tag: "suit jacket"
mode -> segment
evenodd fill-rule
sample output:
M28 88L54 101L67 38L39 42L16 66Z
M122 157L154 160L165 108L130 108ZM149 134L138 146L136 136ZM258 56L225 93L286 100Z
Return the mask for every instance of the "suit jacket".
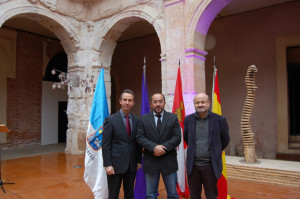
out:
M145 173L149 173L153 174L160 171L161 173L166 174L172 173L178 170L177 157L176 147L180 144L181 140L181 131L179 123L176 115L175 114L164 111L162 123L161 128L159 133L156 127L153 112L146 114L141 117L136 138L137 138L137 141L144 150L143 170ZM166 153L163 155L158 157L153 155L154 153L154 149L156 145L162 145L166 147Z
M225 117L219 115L211 112L209 112L209 130L210 150L211 160L215 175L217 179L221 177L223 165L222 162L222 152L226 147L229 143L230 139L229 134L229 128ZM189 175L191 174L194 163L195 148L196 118L195 113L186 117L184 121L184 139L188 146L187 153L186 168L187 166L187 174Z
M119 111L106 118L104 123L103 130L102 145L103 161L104 167L113 166L116 174L122 174L126 173L129 169L130 172L136 172L138 163L141 163L142 154L141 149L137 143L135 138L139 122L138 118L131 114L132 116L132 128L130 139L128 136L126 128L121 115Z

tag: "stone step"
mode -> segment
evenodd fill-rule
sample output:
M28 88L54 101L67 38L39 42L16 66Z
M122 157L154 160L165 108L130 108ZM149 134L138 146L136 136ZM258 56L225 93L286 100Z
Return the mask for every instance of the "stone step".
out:
M266 172L269 174L273 174L271 175L281 177L284 176L294 177L292 176L300 177L300 172L290 171L282 170L278 170L266 168L248 167L244 166L228 165L229 166L227 169L227 170L230 169L234 172L241 172L245 173L245 172L253 174L265 174Z
M279 170L266 168L251 167L243 166L226 164L227 170L227 177L230 178L238 179L255 181L267 183L297 187L300 187L300 172Z
M240 173L254 175L261 175L265 176L266 174L271 175L275 177L281 178L288 177L292 177L300 178L300 174L299 172L291 171L276 170L272 169L261 168L257 168L245 167L238 166L234 165L236 166L230 166L226 169L229 170L231 169L232 174L233 173Z
M300 142L298 141L296 142L289 142L288 146L290 150L291 149L295 149L299 150L300 148Z
M264 181L269 182L270 180L282 183L290 183L294 184L299 185L299 178L297 178L294 176L286 176L268 175L268 176L256 174L257 175L250 174L246 174L234 173L230 173L229 172L228 177L246 177L254 179L259 179Z
M265 179L257 178L251 178L243 176L236 176L232 177L227 177L230 179L236 179L248 181L258 182L265 183L280 185L292 187L299 187L299 183L288 182L284 181L269 181L271 180L266 181Z

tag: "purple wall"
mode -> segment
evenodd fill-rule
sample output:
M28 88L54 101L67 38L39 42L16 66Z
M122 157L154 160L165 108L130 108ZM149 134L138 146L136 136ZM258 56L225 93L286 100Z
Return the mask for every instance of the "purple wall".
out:
M256 77L257 93L254 108L252 114L252 129L255 134L257 153L258 157L270 158L274 158L277 151L277 99L276 76L276 63L275 38L281 36L300 35L300 2L295 2L289 4L273 7L219 19L214 20L208 33L214 36L216 40L216 44L214 48L208 51L206 63L206 77L207 81L206 90L210 94L212 86L213 58L216 55L216 64L218 71L221 98L222 112L229 122L232 145L237 144L238 151L241 151L242 143L241 137L240 122L241 117L246 95L246 90L244 81L247 69L251 65L256 65L258 72Z

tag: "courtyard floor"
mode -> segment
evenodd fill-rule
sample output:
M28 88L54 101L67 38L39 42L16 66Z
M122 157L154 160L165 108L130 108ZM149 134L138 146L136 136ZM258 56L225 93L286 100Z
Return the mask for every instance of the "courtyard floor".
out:
M90 189L85 183L83 179L84 167L84 155L74 155L66 154L63 152L53 152L48 149L40 150L40 154L32 154L31 156L21 157L23 155L16 156L18 152L13 153L7 150L2 150L3 157L2 164L2 179L7 180L4 182L13 182L16 184L8 184L3 186L6 192L6 195L0 188L0 199L67 199L93 199L93 195ZM228 178L228 193L232 198L241 199L300 199L300 188L298 187L281 186L267 183L262 183L250 181L232 179ZM167 198L165 189L162 180L159 187L159 199L163 199ZM25 153L25 150L20 149L20 153ZM123 198L123 192L120 193L120 198Z

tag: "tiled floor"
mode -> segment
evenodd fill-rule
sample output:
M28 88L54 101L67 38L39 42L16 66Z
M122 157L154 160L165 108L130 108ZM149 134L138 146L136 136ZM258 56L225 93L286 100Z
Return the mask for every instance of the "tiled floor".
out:
M64 152L66 147L66 143L59 143L59 144L39 145L38 144L34 145L29 145L24 146L20 145L19 144L17 148L9 147L10 146L2 147L0 146L1 152L2 150L1 157L2 155L1 159L4 160L20 158L25 157L38 155L50 153L59 152Z
M66 155L63 153L53 153L49 154L46 154L21 158L2 161L2 179L4 179L8 182L16 182L12 185L3 185L7 193L5 195L1 189L0 192L0 198L17 199L44 199L42 198L61 199L75 198L82 199L92 199L93 195L83 180L83 170L84 172L83 164L84 160L83 156L73 155ZM83 166L79 168L75 166Z
M16 182L12 185L3 185L7 193L5 195L0 188L0 199L72 199L93 199L93 194L83 180L84 164L84 155L71 155L60 152L51 153L19 158L2 160L2 179L4 179L8 182ZM228 192L232 198L241 199L300 199L300 188L293 188L285 186L280 186L263 183L254 182L250 182L239 180L228 179ZM163 199L166 198L166 192L162 182L159 188L159 199ZM122 192L119 198L123 198ZM5 154L5 149L1 151Z

